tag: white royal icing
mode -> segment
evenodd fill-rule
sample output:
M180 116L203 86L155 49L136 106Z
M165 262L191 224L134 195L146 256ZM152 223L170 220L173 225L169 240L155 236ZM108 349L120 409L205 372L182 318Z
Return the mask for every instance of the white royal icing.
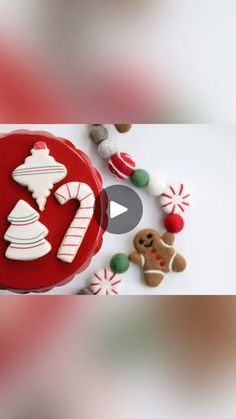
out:
M29 261L38 259L48 254L51 250L51 245L45 238L48 234L48 229L43 224L39 222L39 213L32 208L27 202L20 200L8 217L8 220L11 224L6 233L4 239L11 243L7 249L5 256L9 259L23 261Z
M54 185L66 177L67 173L67 169L63 164L56 162L54 158L49 154L50 152L46 144L42 142L37 142L31 152L31 156L27 157L24 163L15 169L12 175L14 180L21 185L28 187L28 189L32 194L38 205L40 210L43 211L45 207L48 198Z
M95 201L95 197L93 192L89 185L84 183L76 182L70 182L63 185L55 192L55 196L61 205L63 205L72 199L77 199L80 203L80 207L76 213L75 217L65 235L58 252L57 257L64 262L68 263L72 263L77 254L86 234L86 233L94 214Z

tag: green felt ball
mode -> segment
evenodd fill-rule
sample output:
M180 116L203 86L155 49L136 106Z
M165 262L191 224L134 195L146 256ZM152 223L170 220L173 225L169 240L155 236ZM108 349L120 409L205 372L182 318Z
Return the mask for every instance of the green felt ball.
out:
M113 256L111 260L110 265L112 272L120 274L125 272L128 271L130 264L128 256L127 256L124 254L117 254Z
M144 188L148 186L150 180L150 176L148 172L147 171L142 169L137 169L139 170L135 170L131 176L131 180L133 184L137 187L142 188Z

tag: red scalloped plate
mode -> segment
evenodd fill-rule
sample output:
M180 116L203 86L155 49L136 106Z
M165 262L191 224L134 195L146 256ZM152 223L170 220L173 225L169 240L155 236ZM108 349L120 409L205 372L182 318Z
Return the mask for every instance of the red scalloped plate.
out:
M102 198L102 180L100 175L86 155L67 140L55 137L48 133L41 132L18 131L0 136L0 154L2 158L0 170L0 182L2 194L0 198L0 288L22 292L35 292L46 291L56 286L63 285L71 280L77 274L83 271L89 264L92 258L101 247L104 230L102 221L104 210L104 202ZM9 214L20 199L24 200L39 212L37 204L26 187L21 186L12 179L12 173L15 168L24 162L25 158L30 155L30 151L38 140L46 142L52 156L59 162L64 164L68 171L67 177L55 185L48 200L44 211L40 213L40 220L49 230L47 240L52 244L52 252L38 260L25 262L8 260L4 255L9 244L4 239L5 233L9 226L7 218ZM71 181L78 181L87 183L92 189L96 198L96 204L95 213L75 260L70 264L61 262L57 257L57 252L67 229L75 215L78 205L76 201L72 200L62 207L55 198L54 193L57 188L63 184Z

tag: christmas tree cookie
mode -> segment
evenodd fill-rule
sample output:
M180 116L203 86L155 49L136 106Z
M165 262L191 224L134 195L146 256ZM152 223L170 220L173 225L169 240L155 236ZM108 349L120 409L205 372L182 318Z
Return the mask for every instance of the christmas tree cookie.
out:
M4 239L11 243L7 249L6 256L9 259L23 261L29 261L38 259L48 254L51 250L51 245L45 238L48 234L48 229L43 224L39 222L39 214L29 204L22 200L20 200L8 217L8 220L11 224L6 233Z
M46 143L42 142L37 142L31 152L31 156L27 157L24 164L16 168L13 173L13 179L20 184L27 187L32 194L38 205L40 210L44 211L47 200L54 185L66 177L67 173L67 169L64 165L59 163L52 157Z

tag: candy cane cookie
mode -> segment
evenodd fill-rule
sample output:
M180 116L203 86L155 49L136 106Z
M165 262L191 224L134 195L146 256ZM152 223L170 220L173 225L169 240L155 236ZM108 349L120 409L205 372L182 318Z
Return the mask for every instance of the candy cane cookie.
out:
M87 231L94 214L95 202L95 197L93 192L90 186L84 183L76 182L70 182L63 185L55 192L55 197L62 206L72 199L77 199L80 203L80 207L76 213L74 218L65 235L58 252L57 257L62 261L68 263L72 263L74 260L82 243Z

